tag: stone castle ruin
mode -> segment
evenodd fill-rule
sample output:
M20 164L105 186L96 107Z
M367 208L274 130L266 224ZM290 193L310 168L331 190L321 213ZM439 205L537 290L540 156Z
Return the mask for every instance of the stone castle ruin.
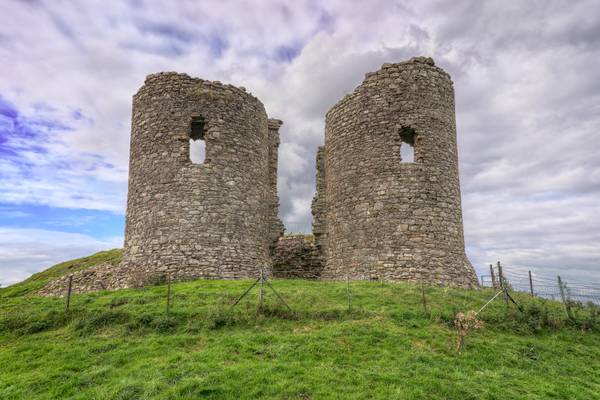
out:
M270 248L283 233L283 224L278 220L277 165L280 120L268 119L263 105L258 99L240 88L192 78L184 74L162 73L148 76L144 85L133 98L133 107L126 228L123 266L129 269L153 272L169 267L180 278L239 278L255 276L258 268L270 264ZM202 164L193 163L190 156L190 143L196 141L205 141L205 158Z
M472 266L465 255L459 180L453 85L450 76L435 65L431 58L418 57L406 62L384 65L379 71L367 74L362 84L336 104L326 115L325 144L317 152L317 192L313 202L314 233L324 261L323 278L335 278L346 275L354 279L368 277L379 279L418 281L467 287L477 286L477 279Z
M82 291L134 286L148 276L168 271L175 279L256 277L261 268L270 268L274 276L300 278L405 280L464 287L477 287L476 273L465 255L458 168L453 86L449 74L434 65L432 58L417 57L405 62L385 65L377 72L367 74L363 83L334 106L326 115L325 144L317 152L317 188L312 208L314 241L308 238L283 236L284 228L278 217L277 166L280 120L269 119L262 103L244 89L174 73L151 74L133 99L133 107L124 257L120 266L99 266L73 276ZM199 142L204 142L204 161L197 162L189 149ZM59 281L51 282L41 293L52 294L65 286Z

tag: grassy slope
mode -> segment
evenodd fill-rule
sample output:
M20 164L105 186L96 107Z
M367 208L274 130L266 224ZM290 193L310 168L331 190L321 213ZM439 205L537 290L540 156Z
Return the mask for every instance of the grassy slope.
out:
M348 312L345 282L276 281L272 282L296 312L289 314L268 291L265 315L256 315L256 291L230 314L228 305L249 285L250 281L197 281L173 285L174 303L170 315L165 314L165 286L74 296L70 313L64 313L64 300L9 295L10 288L0 290L0 399L179 399L202 398L270 399L377 398L414 399L594 399L600 392L600 334L568 326L563 319L564 310L557 303L517 296L529 311L526 319L513 310L507 314L503 301L495 301L483 314L487 327L468 338L467 347L460 355L452 349L455 337L451 322L456 311L477 308L492 296L492 292L433 288L426 289L430 316L423 311L419 286L353 282L352 312ZM548 314L534 312L546 309Z
M61 263L33 275L24 281L0 290L0 298L17 296L21 295L30 294L42 288L52 279L71 273L88 268L98 264L106 262L116 264L120 262L122 257L122 249L113 249L111 250L98 252L90 256L72 260Z

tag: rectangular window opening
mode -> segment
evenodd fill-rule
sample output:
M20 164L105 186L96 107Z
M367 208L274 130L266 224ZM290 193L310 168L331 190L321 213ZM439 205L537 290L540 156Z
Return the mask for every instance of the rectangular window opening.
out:
M403 163L415 163L415 150L414 152L415 138L416 134L414 129L409 127L402 127L399 133L401 141L400 148L400 161Z
M189 153L190 157L190 161L194 164L203 164L205 160L205 151L206 153L205 144L205 121L203 117L197 116L199 117L192 117L191 125Z

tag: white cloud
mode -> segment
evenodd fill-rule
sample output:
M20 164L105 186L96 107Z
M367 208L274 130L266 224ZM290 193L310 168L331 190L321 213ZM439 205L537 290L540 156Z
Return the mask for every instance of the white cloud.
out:
M131 98L148 73L174 70L247 87L264 102L270 116L283 119L279 185L282 217L288 224L309 226L310 202L314 188L314 159L317 146L323 143L324 116L327 109L358 85L366 72L376 70L384 62L403 60L418 54L430 55L453 76L455 84L465 231L470 256L479 267L498 258L514 265L535 265L553 271L567 267L581 276L597 274L600 214L595 200L600 194L600 160L596 154L600 144L600 30L595 1L534 3L497 1L427 1L408 6L389 1L359 2L296 2L262 1L240 10L239 3L182 1L176 5L165 1L97 2L9 2L0 16L0 95L15 104L25 117L60 121L73 129L48 132L41 141L24 140L23 148L37 144L48 150L45 154L23 150L20 154L31 166L0 158L0 201L18 204L28 202L124 212ZM72 118L77 109L83 117ZM3 117L0 127L8 123Z
M17 282L26 278L30 275L54 264L71 259L86 256L98 251L105 250L122 246L123 238L110 238L99 240L83 234L37 229L0 228L0 284L4 286Z

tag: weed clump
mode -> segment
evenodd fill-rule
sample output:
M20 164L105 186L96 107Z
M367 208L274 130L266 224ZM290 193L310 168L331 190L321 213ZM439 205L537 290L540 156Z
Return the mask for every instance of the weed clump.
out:
M96 333L110 327L127 323L131 317L128 313L116 310L106 310L78 319L75 325L75 331L82 335L88 335Z
M456 351L460 352L464 346L466 337L476 330L483 328L484 324L480 319L478 319L476 311L470 311L466 313L459 312L456 316L455 321L455 326L458 334L457 341Z
M176 330L179 324L179 320L176 316L172 315L162 315L157 317L153 320L151 325L154 330L160 333L170 333Z
M109 306L111 309L122 306L129 303L130 301L131 300L127 297L114 297L116 298L112 298L111 303L110 301Z

